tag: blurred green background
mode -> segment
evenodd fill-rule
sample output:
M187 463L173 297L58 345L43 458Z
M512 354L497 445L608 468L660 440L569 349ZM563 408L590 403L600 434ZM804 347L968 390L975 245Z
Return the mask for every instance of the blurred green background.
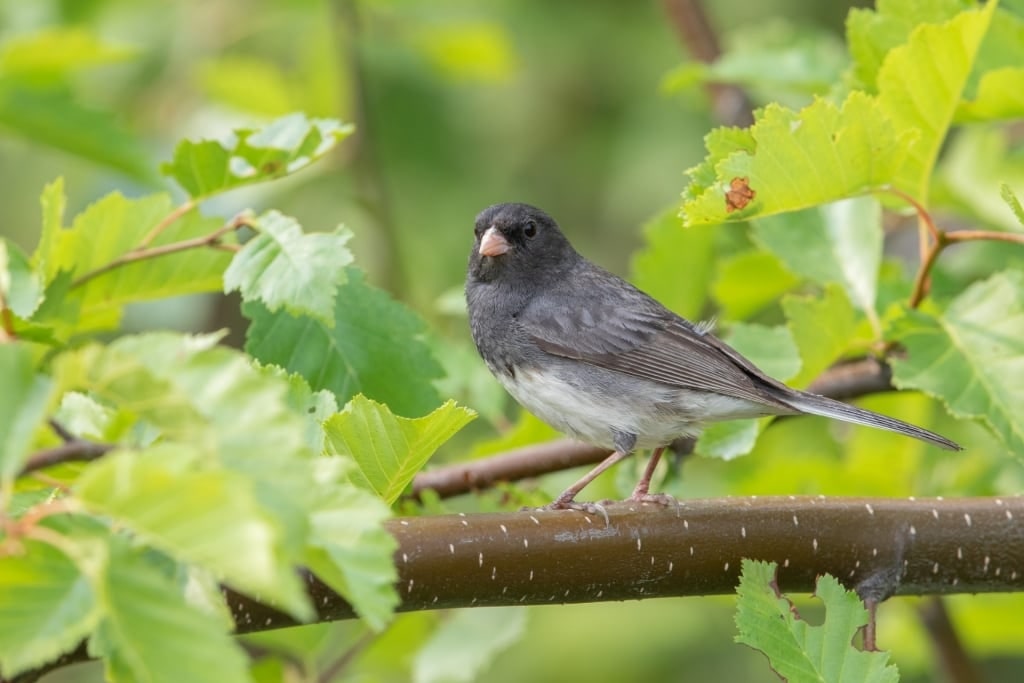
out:
M480 371L460 309L462 286L474 215L492 202L523 201L541 206L557 218L582 252L613 271L626 275L646 222L677 202L685 181L683 171L703 158L703 135L716 124L703 90L666 88L667 77L689 56L662 2L523 0L413 2L405 0L0 0L0 233L32 250L38 235L40 190L55 177L66 177L69 217L113 189L134 196L172 187L154 172L180 138L214 137L295 110L357 123L357 134L327 161L284 181L237 191L203 208L226 217L246 207L279 209L298 218L308 231L346 224L354 231L353 251L369 278L424 316L452 378L446 388L495 422L507 409L503 392ZM716 598L530 609L519 638L480 679L491 681L776 681L762 655L733 643L732 599ZM987 481L989 462L943 475L943 462L907 442L901 468L869 460L853 464L836 480L836 453L794 454L784 426L768 434L779 441L736 463L703 460L687 473L687 495L759 492L843 492L862 484L866 494L940 493L956 477ZM816 41L826 74L850 4L806 0L706 2L710 20L726 47L764 34ZM995 596L951 599L951 609L970 649L992 680L1024 680L1020 598ZM401 615L390 632L372 642L345 680L406 680L411 655L444 614ZM228 327L237 345L245 332L235 301L210 296L133 308L127 326L204 330ZM917 601L899 600L881 609L880 645L893 649L906 681L935 680L934 654L915 614ZM287 651L294 662L329 662L363 637L358 624L333 624L250 638L257 651ZM60 672L52 680L97 680L99 668L89 664ZM1001 463L999 490L1022 482L1019 466ZM286 664L280 673L268 659L264 680L300 680ZM870 433L857 453L877 453ZM483 419L471 437L494 434ZM805 100L807 93L789 93L786 102ZM887 410L882 396L871 407Z

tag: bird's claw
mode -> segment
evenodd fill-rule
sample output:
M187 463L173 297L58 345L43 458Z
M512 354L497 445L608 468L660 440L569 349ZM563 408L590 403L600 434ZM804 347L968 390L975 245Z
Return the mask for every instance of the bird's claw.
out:
M604 518L606 524L611 523L606 508L602 503L592 502L579 502L572 500L565 500L557 499L551 503L536 509L545 511L564 510L572 510L593 515L599 515Z
M679 500L669 494L661 493L653 493L646 492L642 493L635 493L627 499L629 502L646 503L661 505L666 507L679 505Z

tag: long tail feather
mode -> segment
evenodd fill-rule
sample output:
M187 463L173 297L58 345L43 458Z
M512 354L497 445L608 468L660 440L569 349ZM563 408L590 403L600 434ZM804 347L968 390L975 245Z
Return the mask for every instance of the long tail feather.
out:
M780 398L797 410L807 413L886 430L912 437L948 450L958 451L964 449L959 444L938 434L902 421L822 396L805 392L795 392Z

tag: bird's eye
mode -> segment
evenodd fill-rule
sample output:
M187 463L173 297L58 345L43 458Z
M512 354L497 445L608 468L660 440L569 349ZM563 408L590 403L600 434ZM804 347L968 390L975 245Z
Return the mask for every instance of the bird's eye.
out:
M525 224L524 231L524 235L528 238L533 238L537 233L537 225L535 221L530 220Z

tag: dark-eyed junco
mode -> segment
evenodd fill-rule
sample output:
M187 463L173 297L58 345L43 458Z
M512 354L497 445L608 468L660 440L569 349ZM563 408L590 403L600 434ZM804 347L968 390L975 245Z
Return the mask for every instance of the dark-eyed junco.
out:
M554 220L544 212L526 204L510 203L491 206L477 216L465 290L473 339L489 369L519 403L542 420L571 437L616 451L552 503L553 508L572 507L576 495L603 471L638 448L654 448L651 461L632 498L647 499L651 473L664 447L678 437L696 435L705 423L773 415L814 414L901 433L949 450L961 450L959 444L923 428L814 394L792 389L762 373L755 365L712 334L709 327L683 319L640 290L582 257L569 243Z

